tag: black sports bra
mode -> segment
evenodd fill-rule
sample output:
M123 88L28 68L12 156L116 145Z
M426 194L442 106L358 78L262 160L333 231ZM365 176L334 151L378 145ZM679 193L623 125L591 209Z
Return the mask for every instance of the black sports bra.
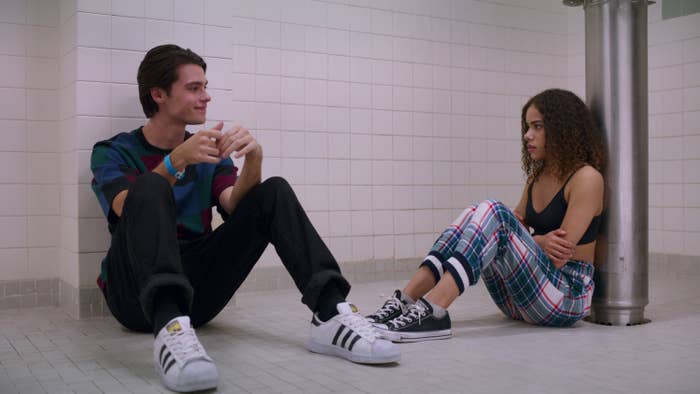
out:
M532 203L532 190L533 184L530 184L528 191L528 200L526 206L526 210L525 221L534 231L533 235L543 235L560 227L566 212L568 204L564 197L564 190L566 185L574 174L572 174L565 182L557 194L552 199L548 205L539 213L535 212ZM602 220L602 213L593 218L586 231L578 242L578 245L587 244L596 240Z

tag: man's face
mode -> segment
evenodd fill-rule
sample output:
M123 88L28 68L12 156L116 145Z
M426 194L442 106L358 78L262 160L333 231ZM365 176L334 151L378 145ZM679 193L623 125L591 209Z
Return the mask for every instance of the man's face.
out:
M180 65L177 71L178 77L176 81L172 84L170 94L167 94L164 90L159 89L157 101L161 116L166 116L176 122L181 122L185 124L201 124L205 122L207 105L212 97L206 92L207 82L204 71L199 65L191 64Z

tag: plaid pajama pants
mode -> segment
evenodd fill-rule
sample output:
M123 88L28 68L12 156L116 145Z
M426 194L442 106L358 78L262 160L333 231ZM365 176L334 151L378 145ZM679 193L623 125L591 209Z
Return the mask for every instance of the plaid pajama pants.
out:
M450 226L442 233L421 265L430 268L437 282L447 270L456 281L461 295L467 285L475 285L481 276L491 296L503 313L510 318L544 326L569 326L589 314L594 285L593 278L594 265L581 261L570 260L558 270L514 215L502 202L487 200L464 210Z

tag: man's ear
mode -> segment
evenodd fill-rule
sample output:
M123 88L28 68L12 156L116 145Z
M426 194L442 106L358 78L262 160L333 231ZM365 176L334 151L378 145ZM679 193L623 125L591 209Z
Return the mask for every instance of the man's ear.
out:
M158 87L154 87L150 89L150 94L155 103L159 103L157 104L163 103L168 96L167 92L163 89Z

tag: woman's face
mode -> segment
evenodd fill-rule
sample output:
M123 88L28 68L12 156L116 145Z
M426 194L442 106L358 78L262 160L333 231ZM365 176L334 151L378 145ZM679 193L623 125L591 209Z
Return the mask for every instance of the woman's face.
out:
M526 123L528 128L523 137L526 144L527 150L532 160L544 160L546 153L545 147L546 135L542 115L534 105L531 105L526 112Z

